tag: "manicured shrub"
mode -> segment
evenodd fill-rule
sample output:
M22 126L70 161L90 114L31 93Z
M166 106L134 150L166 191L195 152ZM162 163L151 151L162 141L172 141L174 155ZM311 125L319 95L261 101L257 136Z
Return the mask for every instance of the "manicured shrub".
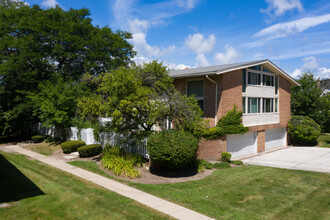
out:
M189 132L184 131L180 130L164 130L153 134L149 137L147 146L148 152L153 163L157 164L157 167L172 170L183 168L193 164L196 160L196 154L198 146L198 140Z
M212 168L220 169L229 168L230 168L230 164L227 162L219 162L221 163L216 163L212 164Z
M144 160L141 155L129 153L122 149L116 146L114 147L106 146L103 152L103 156L101 162L104 168L108 169L109 170L116 175L120 176L123 175L131 178L135 178L140 177L140 172L133 168L136 167L141 167L144 161Z
M49 137L47 136L49 135L35 135L31 137L31 139L34 143L38 143L42 142Z
M291 116L290 120L288 124L288 134L290 138L292 144L303 145L316 145L317 143L317 138L320 136L321 132L320 126L312 119L306 116Z
M86 145L84 141L78 140L72 140L68 141L61 143L61 147L63 151L63 153L67 153L66 154L77 151L78 148L82 146Z
M231 156L231 154L227 152L222 152L221 155L221 160L224 162L230 162Z
M77 150L80 156L80 157L84 158L82 157L90 157L95 156L101 153L102 151L102 146L98 144L93 144L89 145L85 145L78 148Z
M243 162L241 161L232 161L229 163L236 165L243 165Z
M246 133L249 129L248 127L244 127L242 123L242 111L238 111L236 105L234 105L233 109L230 111L226 113L226 115L221 118L220 119L215 127L210 128L206 129L202 132L202 135L205 139L209 140L217 138L223 136L227 134L241 134Z

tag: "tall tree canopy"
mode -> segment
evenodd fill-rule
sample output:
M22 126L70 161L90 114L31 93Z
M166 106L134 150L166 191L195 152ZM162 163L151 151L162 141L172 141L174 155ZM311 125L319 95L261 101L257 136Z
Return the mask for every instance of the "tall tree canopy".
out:
M308 116L320 125L323 131L329 132L330 126L330 94L324 94L318 82L319 81L314 78L312 73L306 73L300 77L297 81L301 86L293 87L291 90L291 111L293 115L297 115Z
M32 119L33 106L26 96L27 92L36 92L39 83L48 80L55 83L58 76L66 80L77 80L85 73L95 75L115 69L121 66L127 66L134 55L133 47L127 40L131 38L131 33L120 31L114 32L108 27L94 26L91 22L89 9L71 9L67 11L57 7L45 10L36 5L28 6L20 2L5 0L0 3L0 125L2 132L19 129Z

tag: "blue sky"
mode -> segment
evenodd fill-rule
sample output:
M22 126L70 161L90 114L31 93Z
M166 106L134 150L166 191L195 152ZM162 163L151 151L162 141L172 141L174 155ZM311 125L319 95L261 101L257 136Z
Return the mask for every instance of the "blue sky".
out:
M146 62L150 60L157 59L162 61L171 68L180 68L205 66L263 59L269 59L289 74L297 78L304 72L309 70L314 73L315 77L330 78L330 0L248 0L172 0L166 1L108 0L26 0L30 5L38 4L45 8L52 7L57 4L66 9L73 8L77 9L85 7L90 9L94 25L108 26L115 30L120 29L133 33L132 43L137 51L136 62Z

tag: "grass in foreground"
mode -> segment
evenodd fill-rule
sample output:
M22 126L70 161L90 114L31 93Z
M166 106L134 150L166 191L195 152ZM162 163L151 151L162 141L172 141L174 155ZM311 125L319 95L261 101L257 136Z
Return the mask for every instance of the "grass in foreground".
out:
M25 156L0 152L0 192L5 194L0 194L0 202L9 202L13 206L5 208L0 208L0 213L1 219L160 219L168 217L139 204L134 201L102 188L94 184L36 161L29 160Z
M48 156L46 155L50 155L54 152L61 149L61 146L54 143L49 143L43 142L41 143L35 143L23 146L23 148L39 153Z
M182 183L168 184L142 184L127 182L128 184L144 191L168 200L172 201L209 216L220 219L327 219L330 215L330 175L322 173L293 170L256 166L244 166L239 168L218 170L211 175L201 180ZM109 177L105 172L101 170L96 164L92 162L77 161L72 164Z
M321 135L317 140L319 148L320 147L330 148L330 134L321 134Z

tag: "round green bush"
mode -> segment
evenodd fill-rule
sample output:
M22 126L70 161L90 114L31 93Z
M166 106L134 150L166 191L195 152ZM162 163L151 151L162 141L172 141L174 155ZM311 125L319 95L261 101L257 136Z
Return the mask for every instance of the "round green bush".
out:
M35 135L31 137L31 139L34 143L38 143L42 142L49 137L47 136L49 135Z
M82 157L90 157L95 156L101 153L102 151L102 146L98 144L90 144L92 145L87 145L79 147L77 150L80 156L80 157L84 158Z
M308 145L308 146L317 144L317 139L320 135L321 133L321 129L319 125L312 119L306 116L291 116L290 120L288 124L288 133L290 140L292 144L301 145Z
M222 152L221 155L221 160L225 162L230 162L231 160L231 155L232 157L231 153L226 152Z
M196 159L196 154L198 147L198 140L189 132L178 130L165 130L152 134L149 138L147 147L149 155L153 163L159 167L167 169L172 170L183 168L194 163Z
M61 147L63 151L63 153L69 154L69 153L77 151L78 148L82 146L86 145L84 141L78 140L72 140L68 141L61 143Z

